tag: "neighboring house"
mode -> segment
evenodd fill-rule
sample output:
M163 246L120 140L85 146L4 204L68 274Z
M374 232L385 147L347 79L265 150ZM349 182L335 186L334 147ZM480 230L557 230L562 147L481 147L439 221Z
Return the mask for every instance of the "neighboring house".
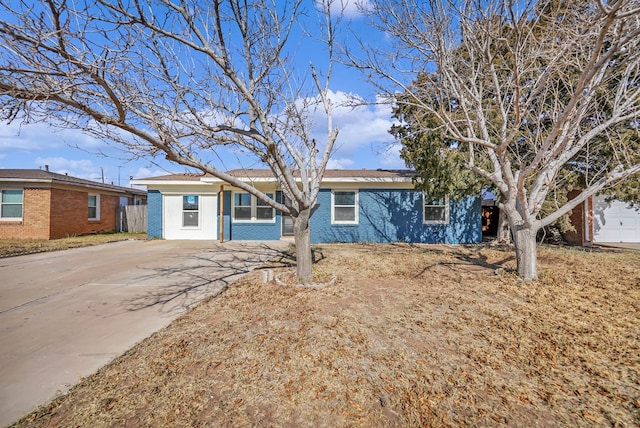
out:
M411 171L365 170L326 170L317 202L319 206L311 219L311 242L401 242L424 243L481 243L481 202L479 197L467 197L457 201L447 198L433 199L414 189ZM176 239L245 240L275 240L294 235L291 218L273 209L249 194L209 175L187 174L175 174L159 177L134 180L134 184L148 186L148 237L153 238ZM262 191L281 200L283 196L270 170L243 169L228 172L232 175L251 183Z
M146 191L116 186L37 169L0 169L0 238L39 239L52 239L101 232L111 232L116 230L116 210L118 206L146 204Z
M565 233L565 238L570 242L581 245L586 245L594 243L640 243L640 212L625 202L617 200L607 201L607 195L596 195L595 197L591 197L574 209L571 214L571 223L575 227L575 231ZM570 199L576 196L580 191L575 190L568 195Z

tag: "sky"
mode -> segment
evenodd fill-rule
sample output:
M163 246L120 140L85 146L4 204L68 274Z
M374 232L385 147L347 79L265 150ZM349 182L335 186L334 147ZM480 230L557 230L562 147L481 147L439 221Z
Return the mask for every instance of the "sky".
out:
M140 179L176 172L191 171L185 167L161 159L144 159L130 160L112 143L98 140L77 130L54 128L43 122L23 123L15 119L12 123L0 122L0 168L39 168L78 177L129 187L131 178ZM375 94L356 70L337 66L330 87L330 96L334 104L333 121L339 129L339 135L328 168L351 169L395 169L406 168L399 156L399 145L388 132L393 123L390 105L372 104L352 108L339 106L351 96L357 96L371 102L376 100ZM371 30L366 27L364 17L360 16L354 0L350 0L345 3L344 14L345 34L351 33L362 35ZM249 157L227 156L223 162L227 169L242 167L264 167L255 164L255 160ZM319 125L312 135L320 140L323 136L323 127ZM317 124L326 126L320 117ZM348 34L344 40L349 43Z

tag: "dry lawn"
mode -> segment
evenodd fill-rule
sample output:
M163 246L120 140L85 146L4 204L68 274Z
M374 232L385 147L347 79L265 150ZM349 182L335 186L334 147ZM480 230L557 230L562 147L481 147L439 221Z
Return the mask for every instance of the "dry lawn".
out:
M338 284L318 291L260 283L256 271L134 348L54 402L19 421L18 426L88 426L97 427L204 426L227 427L262 426L294 427L467 426L639 426L640 418L640 253L631 251L596 252L548 247L540 249L541 281L523 284L511 272L515 266L512 251L480 246L466 247L385 245L325 245L318 249L317 272L338 274Z
M111 233L109 234L97 234L91 235L70 237L52 240L32 239L0 239L0 258L27 254L51 251L55 251L73 248L89 246L131 239L146 239L146 234L120 233Z

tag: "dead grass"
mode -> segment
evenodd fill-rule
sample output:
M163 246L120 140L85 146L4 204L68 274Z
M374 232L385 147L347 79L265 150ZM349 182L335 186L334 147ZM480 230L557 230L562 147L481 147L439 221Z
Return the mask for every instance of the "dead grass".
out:
M324 245L317 268L339 276L336 286L315 290L260 284L257 272L232 285L223 294L204 303L79 384L70 393L20 420L17 426L92 426L96 427L205 426L233 427L244 426L314 427L371 426L640 426L640 253L631 251L601 252L551 248L540 249L541 281L525 284L509 273L515 266L512 252L483 246L469 247L374 245Z
M58 239L50 240L20 239L0 239L0 258L35 253L68 249L95 245L118 241L133 239L146 239L146 233L111 233L109 234L100 234L70 237Z

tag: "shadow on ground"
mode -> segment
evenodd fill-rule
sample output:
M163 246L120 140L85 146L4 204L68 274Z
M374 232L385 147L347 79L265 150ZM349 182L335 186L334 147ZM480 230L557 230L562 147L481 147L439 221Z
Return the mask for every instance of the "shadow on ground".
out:
M184 256L176 255L176 264L169 266L144 267L150 273L140 276L137 280L141 283L148 283L167 282L166 286L159 287L150 292L142 292L127 303L127 310L135 311L151 307L158 307L163 312L172 312L176 310L187 310L205 298L219 295L232 283L255 269L266 268L263 264L269 260L269 267L286 267L295 265L295 257L280 244L275 245L262 243L230 243L214 244L211 249L194 255Z

